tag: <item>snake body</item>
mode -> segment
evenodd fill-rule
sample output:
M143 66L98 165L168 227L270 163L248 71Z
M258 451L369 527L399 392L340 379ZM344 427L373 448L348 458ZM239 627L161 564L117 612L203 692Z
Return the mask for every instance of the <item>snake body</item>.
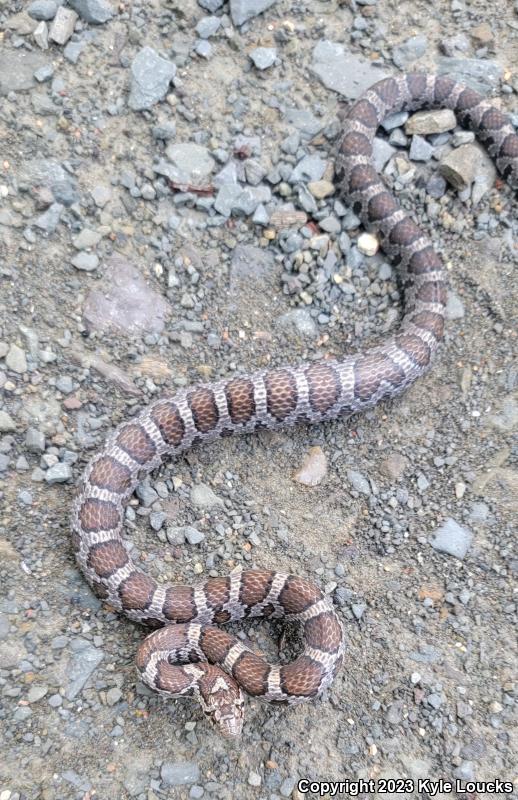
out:
M137 652L137 666L144 682L157 691L176 696L195 695L222 732L233 737L242 730L243 692L271 702L292 704L317 696L330 684L344 657L344 634L332 602L312 581L284 573L264 570L236 570L226 577L211 578L195 586L161 584L140 570L127 551L122 536L125 506L141 475L159 466L165 456L176 456L194 445L235 433L284 428L298 422L315 423L358 412L399 394L427 370L442 338L447 288L443 266L427 237L397 203L376 172L372 162L373 139L380 122L391 112L429 107L447 107L455 111L461 124L472 128L488 150L503 177L518 190L518 139L509 118L476 92L448 78L416 73L385 79L368 90L349 110L338 144L335 171L339 193L365 224L377 232L383 249L399 267L405 292L405 313L399 329L379 345L342 359L264 370L226 380L189 387L144 408L138 416L118 427L86 468L73 511L73 540L77 559L89 583L100 596L131 619L161 627L146 638ZM301 623L304 646L301 655L289 665L271 665L217 625L247 617L281 617Z

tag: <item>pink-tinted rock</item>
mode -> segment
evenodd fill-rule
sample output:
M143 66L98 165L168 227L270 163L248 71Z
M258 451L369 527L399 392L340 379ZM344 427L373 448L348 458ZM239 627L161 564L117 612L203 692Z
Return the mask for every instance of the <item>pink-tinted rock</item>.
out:
M325 454L321 447L317 446L310 448L305 457L301 467L294 475L294 480L306 486L315 486L321 483L327 472L327 459Z
M103 282L105 289L92 289L87 296L83 308L84 321L89 330L105 331L111 328L131 333L153 332L160 333L172 309L166 299L147 284L138 269L118 254L107 261Z

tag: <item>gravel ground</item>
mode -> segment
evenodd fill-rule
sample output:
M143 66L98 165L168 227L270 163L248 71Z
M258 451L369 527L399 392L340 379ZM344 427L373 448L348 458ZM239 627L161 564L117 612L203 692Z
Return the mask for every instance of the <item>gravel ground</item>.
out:
M511 192L496 179L492 165L448 114L395 115L380 132L375 156L389 184L430 233L450 268L447 338L435 368L401 399L346 422L224 441L169 464L141 484L127 514L134 555L155 575L184 582L228 572L237 564L275 567L314 578L331 593L347 628L347 664L325 698L295 709L275 709L250 699L243 738L238 745L222 740L191 701L163 701L137 682L132 659L144 632L95 599L74 563L69 536L69 511L80 470L114 425L163 392L197 381L256 367L324 357L373 342L397 322L401 308L397 277L332 186L332 146L344 104L377 78L413 66L457 74L517 112L518 5L507 0L439 0L433 7L421 0L329 0L171 0L167 3L39 0L29 3L0 0L0 280L0 501L0 725L2 745L0 800L124 798L302 798L297 781L392 777L514 779L517 749L513 694L516 666L513 533L518 507L517 433L518 417L516 226ZM249 623L242 635L274 658L280 630ZM292 655L297 641L290 635L284 649Z

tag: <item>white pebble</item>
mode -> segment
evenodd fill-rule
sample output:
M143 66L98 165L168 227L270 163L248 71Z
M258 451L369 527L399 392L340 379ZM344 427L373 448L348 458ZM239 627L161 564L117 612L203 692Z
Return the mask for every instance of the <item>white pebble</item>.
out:
M373 235L369 233L362 233L359 237L357 241L357 246L359 251L365 255L370 256L374 256L378 251L379 247L379 243L377 238Z

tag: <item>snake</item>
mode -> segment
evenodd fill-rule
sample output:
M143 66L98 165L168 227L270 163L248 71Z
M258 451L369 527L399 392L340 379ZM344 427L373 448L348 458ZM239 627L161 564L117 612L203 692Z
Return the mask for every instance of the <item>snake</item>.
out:
M348 108L336 145L335 180L339 196L349 205L367 229L374 232L383 251L398 268L404 295L404 311L399 327L379 344L341 358L270 368L222 380L184 387L172 396L157 399L109 434L103 449L88 462L77 491L72 516L72 540L77 561L92 589L111 606L133 620L155 628L139 646L136 659L139 676L148 687L168 697L195 697L210 720L224 736L237 737L241 733L244 716L244 694L276 704L293 705L321 695L332 682L344 660L346 648L344 628L331 596L310 579L275 570L235 568L228 576L211 577L194 585L164 584L140 569L132 558L122 534L125 508L141 477L158 467L166 457L177 457L195 445L239 433L286 428L297 423L316 423L354 414L400 394L429 368L444 335L447 284L443 265L430 240L401 207L373 166L373 142L378 127L388 114L425 108L452 108L461 126L471 128L490 153L502 177L518 191L518 139L510 118L473 89L446 76L414 72L386 78L372 86ZM300 654L291 663L271 664L220 625L260 617L298 623L302 642Z

